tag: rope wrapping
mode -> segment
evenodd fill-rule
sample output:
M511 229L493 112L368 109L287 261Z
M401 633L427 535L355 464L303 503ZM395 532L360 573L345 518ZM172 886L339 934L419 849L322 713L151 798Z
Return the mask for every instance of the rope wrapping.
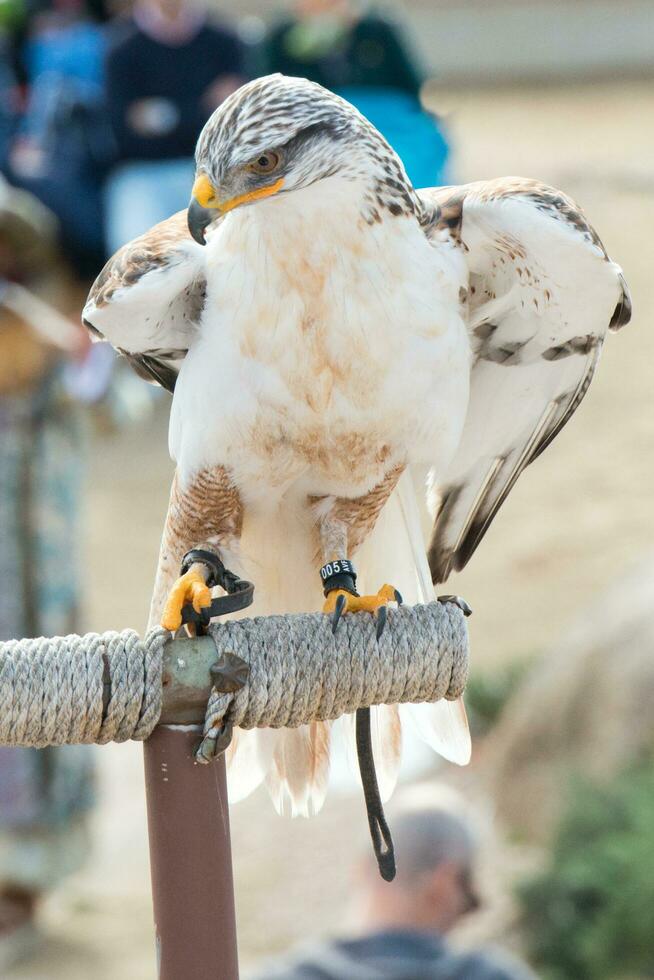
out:
M28 640L12 640L0 644L0 744L39 747L68 744L93 743L104 744L110 741L143 740L151 734L161 714L163 648L169 635L162 629L153 631L143 642L133 630ZM105 680L110 684L111 696L105 708Z
M329 618L319 613L290 616L272 616L213 624L209 629L219 655L230 651L249 663L248 683L235 694L223 694L213 686L208 704L202 740L195 755L198 762L211 762L224 725L244 728L265 727L297 727L313 720L331 720L374 704L455 700L463 693L467 679L469 650L464 614L454 603L432 603L412 607L404 606L388 611L387 627L378 641L373 618L365 612L343 617L334 636Z
M334 636L329 618L321 613L222 621L209 626L218 658L225 653L235 654L248 664L247 684L235 693L223 693L213 686L207 707L203 737L196 759L206 763L224 748L231 727L297 727L313 720L332 720L370 705L455 699L463 693L468 673L468 635L462 610L452 603L437 603L389 610L386 630L377 641L373 617L365 613L343 616ZM164 648L171 635L157 628L142 641L133 630L0 643L0 744L36 746L146 739L161 717Z
M336 634L332 635L329 618L319 613L296 616L273 616L215 624L209 629L219 653L229 651L245 659L251 668L247 685L233 695L228 714L231 724L244 728L265 727L297 727L312 720L331 720L371 704L455 700L463 693L468 673L468 647L467 632L462 611L452 604L431 603L423 606L403 607L388 612L388 625L380 640L376 640L374 618L363 612L341 618Z

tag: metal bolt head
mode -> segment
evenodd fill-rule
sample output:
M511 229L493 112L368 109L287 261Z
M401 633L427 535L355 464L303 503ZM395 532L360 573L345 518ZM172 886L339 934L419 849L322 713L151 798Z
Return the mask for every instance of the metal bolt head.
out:
M240 690L246 685L249 674L249 664L238 656L229 651L224 651L217 662L210 669L213 685L220 693L235 693Z

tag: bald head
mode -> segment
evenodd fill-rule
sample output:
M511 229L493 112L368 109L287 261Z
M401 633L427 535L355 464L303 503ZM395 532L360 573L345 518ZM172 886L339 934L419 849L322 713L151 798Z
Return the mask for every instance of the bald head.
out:
M473 862L476 846L471 830L462 817L442 807L430 806L399 812L392 825L397 859L397 874L400 881L407 884L448 862L470 868Z
M414 928L447 932L463 914L477 907L478 901L473 885L473 867L476 857L477 845L474 832L459 807L450 801L419 802L400 804L390 818L397 861L397 877L391 884L381 880L372 861L367 861L362 878L364 913L367 926L373 929Z

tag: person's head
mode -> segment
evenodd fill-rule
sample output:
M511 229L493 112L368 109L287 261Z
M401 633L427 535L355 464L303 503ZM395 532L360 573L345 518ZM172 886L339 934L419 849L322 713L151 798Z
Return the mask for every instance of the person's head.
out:
M367 859L361 870L360 884L365 926L370 929L411 928L445 933L453 927L462 916L478 907L479 901L474 885L473 875L477 846L474 834L466 819L447 802L420 802L398 807L391 820L398 874L393 882L387 883L380 878L374 861Z
M156 19L157 24L160 22L173 30L175 26L179 25L180 30L184 31L187 21L202 21L206 15L206 5L205 0L137 0L135 7L136 11L147 18L148 14Z

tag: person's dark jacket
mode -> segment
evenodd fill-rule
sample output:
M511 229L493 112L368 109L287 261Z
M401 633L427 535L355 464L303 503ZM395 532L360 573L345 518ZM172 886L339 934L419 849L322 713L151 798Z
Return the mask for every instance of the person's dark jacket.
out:
M423 79L403 40L401 34L392 22L372 14L357 19L351 26L345 26L343 31L327 49L305 50L297 42L302 23L287 18L273 27L264 45L264 72L278 71L288 75L306 77L332 90L363 86L398 89L417 95Z
M450 950L442 938L434 933L398 930L381 932L350 940L334 941L316 945L288 960L270 963L254 980L535 980L534 975L525 967L501 954L479 952L459 953Z
M107 99L120 160L154 160L180 158L193 155L198 136L212 109L204 99L207 89L222 76L243 75L244 53L243 46L233 31L214 25L204 25L188 43L172 46L154 40L133 25L121 33L111 48L107 60ZM169 104L173 123L164 133L146 137L136 131L129 123L130 106L144 99L163 99Z

